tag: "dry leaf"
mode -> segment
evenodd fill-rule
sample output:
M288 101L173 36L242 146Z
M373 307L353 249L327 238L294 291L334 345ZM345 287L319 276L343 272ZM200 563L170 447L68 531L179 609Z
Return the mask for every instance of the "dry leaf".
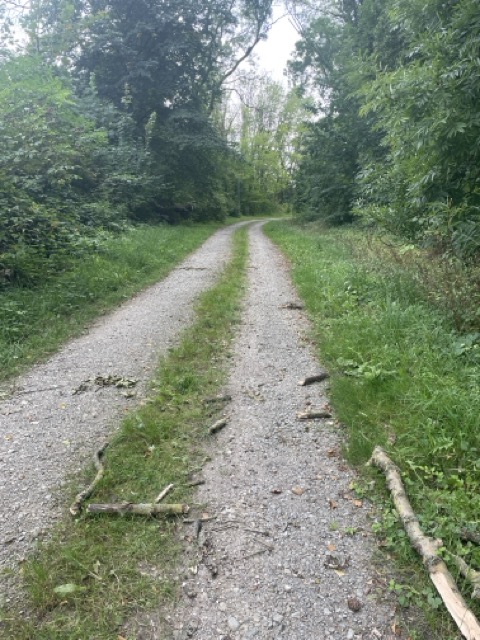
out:
M296 486L292 488L292 493L293 493L298 496L302 496L305 491L305 489L299 486Z
M337 450L333 448L327 451L327 456L330 457L335 457L337 454Z
M272 494L276 494L277 495L282 493L282 489L276 488L272 489L271 492Z
M329 499L329 505L331 509L334 509L338 507L338 503L335 500Z
M355 499L351 502L357 507L362 507L363 505L363 501L358 499Z
M337 575L341 577L345 575L345 571L343 570L336 569L334 570Z
M336 551L336 546L333 544L331 543L327 545L328 550L332 552L335 551Z

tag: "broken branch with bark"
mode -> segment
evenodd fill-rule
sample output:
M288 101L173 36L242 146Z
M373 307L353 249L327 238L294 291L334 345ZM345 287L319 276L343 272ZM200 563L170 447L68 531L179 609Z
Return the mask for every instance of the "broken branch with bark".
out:
M110 443L106 443L96 452L94 461L97 473L91 484L85 489L77 495L69 510L72 516L76 517L80 514L83 503L91 496L95 488L102 479L104 475L104 466L102 462L102 459L106 450Z
M434 540L423 533L418 520L410 504L404 488L399 469L388 456L382 448L377 446L374 450L371 458L367 464L376 466L383 471L396 509L403 523L406 532L413 546L422 558L423 562L429 573L431 579L443 601L462 634L468 640L480 640L480 624L463 599L445 563L438 555L438 551L442 544L441 540Z
M140 503L141 504L127 503L112 504L90 504L87 508L88 513L108 513L122 515L130 514L151 516L152 515L179 515L188 513L189 509L188 505L179 503L175 504Z

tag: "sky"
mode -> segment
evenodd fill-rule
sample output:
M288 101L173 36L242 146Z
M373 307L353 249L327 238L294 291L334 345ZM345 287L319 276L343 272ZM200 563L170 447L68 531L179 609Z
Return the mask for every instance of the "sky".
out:
M259 59L261 67L270 72L274 79L280 81L283 79L283 72L295 46L295 42L301 38L290 22L287 16L280 18L283 14L283 8L277 6L274 9L273 21L278 20L271 29L269 35L268 40L260 42L254 50Z

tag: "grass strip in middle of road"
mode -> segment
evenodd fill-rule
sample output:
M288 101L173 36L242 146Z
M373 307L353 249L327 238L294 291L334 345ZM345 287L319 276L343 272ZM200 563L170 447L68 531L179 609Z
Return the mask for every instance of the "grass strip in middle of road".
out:
M66 518L56 529L51 540L44 544L34 558L24 564L22 572L30 600L28 606L30 613L26 621L16 612L4 612L0 618L6 638L46 640L84 640L89 637L98 640L129 636L123 624L140 611L157 606L170 600L177 591L173 571L181 549L175 519L84 515L74 522ZM227 357L240 315L248 252L247 229L243 227L235 233L233 258L214 287L202 295L196 307L196 321L184 333L180 344L161 362L155 379L153 396L141 407L126 418L105 455L106 475L92 500L96 502L153 502L161 489L172 482L176 486L164 502L189 502L193 493L187 482L189 471L202 464L203 444L219 407L204 401L219 392L227 376ZM90 468L72 490L71 494L94 477Z

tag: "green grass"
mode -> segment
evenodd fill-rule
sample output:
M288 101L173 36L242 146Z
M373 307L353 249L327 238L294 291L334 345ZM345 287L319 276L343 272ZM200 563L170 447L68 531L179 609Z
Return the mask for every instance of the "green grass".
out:
M48 279L42 285L31 288L14 287L0 292L0 381L8 379L54 351L69 338L80 333L86 324L143 288L161 279L180 261L203 242L220 225L208 224L172 227L168 226L143 226L131 229L120 236L111 237L101 243L97 249L82 259L73 260L66 272Z
M448 552L460 554L476 569L480 567L480 549L471 543L461 543L459 532L465 525L480 532L480 350L472 334L465 336L457 333L447 300L443 305L440 286L434 294L408 268L389 257L382 248L357 231L320 231L313 228L302 229L286 222L268 224L267 231L292 262L294 281L312 319L314 336L320 358L331 371L331 398L337 414L349 431L344 454L376 485L373 494L383 504L383 518L376 526L383 547L406 567L418 567L421 561L412 551L384 488L384 479L375 471L366 471L363 467L376 444L383 445L401 469L410 499L426 533L444 540L446 559L454 575L458 573L449 559ZM427 583L420 582L411 593L425 602L442 638L455 637L446 618L431 608L439 605ZM459 577L459 583L467 599L472 590ZM470 602L473 609L480 615L479 604Z
M133 614L171 600L178 589L172 574L175 562L181 550L179 533L189 532L174 519L83 515L77 522L67 519L56 528L52 540L43 545L36 556L25 563L22 572L29 599L27 620L13 610L2 613L3 637L18 640L93 640L114 639L127 633L121 627ZM186 485L191 470L201 465L203 458L202 447L207 436L207 429L222 407L203 401L219 392L226 378L226 359L240 313L240 304L244 288L247 251L246 229L241 229L234 235L234 256L217 285L202 296L197 305L195 323L184 332L181 344L162 361L156 375L150 400L124 422L105 455L106 474L94 497L94 502L151 502L165 485L175 482L175 489L164 502L189 502L193 491ZM64 499L66 512L75 492L94 476L91 468ZM74 585L74 592L62 595L54 590L61 585Z

